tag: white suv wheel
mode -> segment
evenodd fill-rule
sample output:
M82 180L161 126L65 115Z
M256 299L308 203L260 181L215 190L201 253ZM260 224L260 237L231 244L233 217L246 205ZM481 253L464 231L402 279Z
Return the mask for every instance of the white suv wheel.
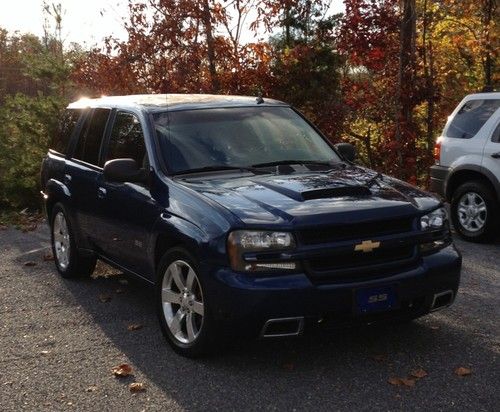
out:
M467 192L460 198L457 211L460 224L467 230L471 232L477 232L483 228L487 219L487 207L485 201L478 193L472 192Z

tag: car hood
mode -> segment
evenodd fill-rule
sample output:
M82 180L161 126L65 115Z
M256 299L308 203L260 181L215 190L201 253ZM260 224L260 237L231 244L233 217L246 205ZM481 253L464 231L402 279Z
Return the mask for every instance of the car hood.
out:
M318 216L321 223L341 223L367 221L421 214L425 211L438 206L440 202L432 195L398 180L358 166L349 166L332 171L311 171L304 167L297 167L292 173L284 174L246 175L239 172L185 177L177 181L183 185L226 208L245 224L255 225L272 223L279 224L293 223L301 225L318 224Z

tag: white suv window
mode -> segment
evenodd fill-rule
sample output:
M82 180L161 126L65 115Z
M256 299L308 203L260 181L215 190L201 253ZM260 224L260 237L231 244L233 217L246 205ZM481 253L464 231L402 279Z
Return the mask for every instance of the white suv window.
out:
M491 116L500 106L500 99L483 99L479 100L470 100L463 104L459 111L457 112L445 133L446 137L455 138L468 139L474 137L481 128Z
M500 143L500 123L499 123L496 128L492 135L492 142Z

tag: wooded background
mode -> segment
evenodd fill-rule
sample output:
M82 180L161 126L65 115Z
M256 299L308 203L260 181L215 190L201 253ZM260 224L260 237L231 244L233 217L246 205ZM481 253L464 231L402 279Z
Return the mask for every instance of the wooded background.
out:
M107 38L102 45L90 50L62 41L63 11L59 3L46 3L44 34L41 38L28 34L9 33L0 28L0 206L4 208L37 207L39 164L47 149L50 134L54 131L59 111L70 101L79 97L139 93L208 93L270 96L291 103L312 120L333 142L350 141L358 147L361 163L421 186L426 187L434 143L451 111L465 94L496 89L500 79L496 66L499 47L497 1L491 0L345 0L345 13L336 16L330 12L331 0L144 0L129 2L129 13L124 19L128 40ZM247 30L268 35L266 41L242 42L242 33Z

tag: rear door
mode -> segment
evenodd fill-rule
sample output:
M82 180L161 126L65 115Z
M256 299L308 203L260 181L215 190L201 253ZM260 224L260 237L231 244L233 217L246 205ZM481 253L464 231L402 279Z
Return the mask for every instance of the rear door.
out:
M111 110L106 108L96 108L88 112L81 128L70 157L67 162L65 178L71 191L72 205L78 227L82 236L93 246L101 244L98 234L96 209L98 205L98 180L102 172L102 166L99 161L101 146Z
M106 182L101 176L98 189L100 196L98 208L102 219L101 228L105 228L107 233L104 254L113 261L138 274L148 277L150 268L148 254L151 230L159 214L157 203L152 197L147 184L137 183L126 183ZM114 120L108 142L104 150L104 162L120 158L133 158L141 168L149 170L149 164L144 137L143 128L138 116L134 113L123 111L117 111Z
M500 109L498 109L494 116L495 121L492 125L491 132L489 133L487 141L484 147L483 161L482 165L486 172L486 173L491 172L496 179L496 181L500 186ZM500 196L500 192L496 195Z

